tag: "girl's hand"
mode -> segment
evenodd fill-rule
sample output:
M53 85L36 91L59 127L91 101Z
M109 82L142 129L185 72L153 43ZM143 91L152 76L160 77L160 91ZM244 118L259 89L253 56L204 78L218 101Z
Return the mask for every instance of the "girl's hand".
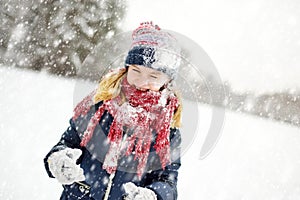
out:
M77 181L81 181L85 180L85 178L83 170L80 166L76 164L76 162L82 153L83 152L79 149L78 149L67 148L62 150L55 152L48 158L49 168L54 177L62 184L66 184L68 185L73 183Z
M127 195L125 199L126 200L157 200L157 198L155 194L152 190L145 188L136 186L134 183L130 182L123 184L123 186Z

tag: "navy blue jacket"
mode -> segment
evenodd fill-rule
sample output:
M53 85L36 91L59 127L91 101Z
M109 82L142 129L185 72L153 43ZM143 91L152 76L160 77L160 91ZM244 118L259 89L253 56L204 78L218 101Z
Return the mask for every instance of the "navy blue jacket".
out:
M98 109L102 102L93 105L86 116L81 116L75 120L70 119L70 125L66 131L63 134L59 142L51 150L46 156L44 160L45 167L47 172L50 177L54 178L49 169L47 159L52 153L68 147L81 149L83 152L77 163L83 168L86 180L80 183L74 183L71 185L63 185L64 189L61 198L63 200L74 200L80 199L93 200L91 199L99 200L103 199L108 183L109 175L106 171L102 169L102 164L110 145L107 142L107 137L113 117L106 111L101 118L95 129L93 136L86 147L81 147L80 144L84 132L90 119ZM171 128L170 133L171 163L163 169L161 169L160 159L153 148L155 141L152 142L147 164L145 171L140 180L137 177L136 170L137 162L133 159L133 155L121 157L118 162L118 168L115 175L109 198L111 200L120 200L124 198L125 192L122 185L127 182L133 182L138 186L145 187L154 191L156 193L158 200L173 200L177 199L177 184L178 170L181 164L180 161L180 152L181 136L178 128Z

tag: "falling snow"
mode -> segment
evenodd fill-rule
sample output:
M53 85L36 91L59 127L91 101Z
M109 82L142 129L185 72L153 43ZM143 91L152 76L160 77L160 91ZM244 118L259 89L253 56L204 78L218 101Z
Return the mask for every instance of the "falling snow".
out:
M222 85L216 85L213 80L199 80L198 74L191 70L184 71L184 76L190 78L190 84L201 103L197 106L199 114L198 118L193 114L195 107L189 98L184 99L183 125L182 130L184 148L178 183L179 199L252 199L282 199L297 200L300 195L299 153L300 149L300 84L298 63L300 62L299 3L290 1L283 2L258 0L240 3L233 1L196 2L191 0L174 3L170 1L147 1L134 0L129 2L129 8L126 19L124 13L125 6L119 0L114 7L104 1L94 1L90 4L76 4L72 0L50 2L45 0L37 2L3 0L0 15L0 111L0 130L2 137L0 146L1 164L1 176L0 199L59 199L61 187L56 181L47 177L42 161L45 155L67 127L67 122L72 115L73 95L76 80L51 76L48 72L64 76L73 76L81 69L84 58L88 55L95 45L125 29L131 29L148 17L165 27L186 34L204 47L215 63L222 78L226 82ZM221 138L213 152L204 160L199 160L200 148L208 131L213 106L225 106L227 110ZM225 90L227 95L225 99L218 99L216 105L211 105L211 94L216 97L221 90ZM195 130L189 127L194 117L197 121L197 136L191 141L190 133ZM40 72L22 71L18 68L32 69ZM105 176L102 180L106 185L110 179ZM105 32L98 34L99 27L105 28ZM213 87L215 91L208 91L207 84ZM167 99L161 98L160 103L164 105ZM121 11L111 11L115 6ZM101 52L103 56L113 52ZM185 18L178 13L186 13ZM191 69L191 65L185 65L187 69ZM115 22L111 26L109 20ZM121 26L123 19L125 26Z

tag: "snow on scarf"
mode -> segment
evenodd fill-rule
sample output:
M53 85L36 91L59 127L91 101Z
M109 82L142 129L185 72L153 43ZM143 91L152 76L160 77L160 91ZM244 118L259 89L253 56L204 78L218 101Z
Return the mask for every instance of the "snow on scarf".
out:
M147 162L151 144L151 141L155 139L155 143L154 147L160 159L162 168L164 169L166 165L170 163L170 142L169 144L170 126L174 112L178 106L178 100L174 94L169 92L165 89L162 91L141 91L130 85L125 77L122 81L121 86L121 94L110 100L104 101L95 113L90 120L81 142L80 146L86 146L93 135L94 130L105 110L107 110L114 118L109 130L108 139L110 147L104 159L103 168L110 174L116 171L118 160L121 150L125 149L125 155L128 156L134 152L134 159L138 161L137 173L140 178L143 173ZM84 99L74 110L74 120L81 115L86 115L88 111L87 108L91 106L92 101L91 98L96 92L92 92L89 96ZM129 127L134 129L133 134L127 137L124 142L122 142L123 134L123 126ZM155 130L157 134L156 138L153 138L152 131ZM123 103L121 95L122 93L127 100Z

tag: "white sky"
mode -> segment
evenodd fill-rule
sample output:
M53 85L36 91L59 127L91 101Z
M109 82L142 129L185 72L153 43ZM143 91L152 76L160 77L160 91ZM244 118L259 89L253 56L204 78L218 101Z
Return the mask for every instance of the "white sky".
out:
M234 89L243 91L250 90L258 92L275 91L279 91L288 88L300 88L300 11L300 1L294 0L281 1L277 0L258 0L246 1L230 0L226 1L216 0L205 1L201 0L154 0L150 1L140 0L130 0L129 3L128 13L124 23L125 30L132 30L138 26L141 21L152 21L157 24L162 28L172 30L183 34L197 42L208 54L216 65L221 77L225 81L229 81Z

